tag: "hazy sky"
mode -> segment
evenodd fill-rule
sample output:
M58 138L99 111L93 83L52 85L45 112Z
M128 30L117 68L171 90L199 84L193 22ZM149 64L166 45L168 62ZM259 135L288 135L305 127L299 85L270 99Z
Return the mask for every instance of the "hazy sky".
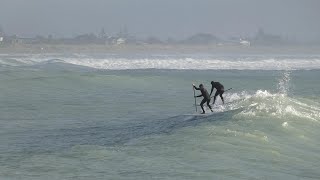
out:
M280 35L291 38L310 40L320 40L320 0L0 0L0 24L7 34L15 34L23 36L46 35L51 34L58 37L78 35L82 33L98 33L103 27L107 33L112 35L118 32L122 29L126 28L130 34L140 37L155 36L162 38L173 37L180 39L184 38L193 34L201 32L214 34L220 37L235 36L253 36L259 27L263 28L266 32Z

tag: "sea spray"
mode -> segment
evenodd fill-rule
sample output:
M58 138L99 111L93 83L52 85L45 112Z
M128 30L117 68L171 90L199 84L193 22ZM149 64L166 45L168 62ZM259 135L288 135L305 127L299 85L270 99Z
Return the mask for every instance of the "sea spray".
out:
M289 91L290 80L291 78L290 79L291 72L288 70L286 70L282 75L282 77L278 79L278 89L280 94L287 95Z

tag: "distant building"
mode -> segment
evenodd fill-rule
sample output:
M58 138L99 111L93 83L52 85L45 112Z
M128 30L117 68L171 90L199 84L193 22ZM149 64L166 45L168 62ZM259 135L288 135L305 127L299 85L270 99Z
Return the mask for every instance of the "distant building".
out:
M99 34L98 38L103 39L107 39L108 36L107 35L104 28L102 28L100 33Z
M118 38L116 42L117 45L126 44L126 39L124 38Z
M243 46L250 46L252 44L250 42L246 40L240 39L240 44Z

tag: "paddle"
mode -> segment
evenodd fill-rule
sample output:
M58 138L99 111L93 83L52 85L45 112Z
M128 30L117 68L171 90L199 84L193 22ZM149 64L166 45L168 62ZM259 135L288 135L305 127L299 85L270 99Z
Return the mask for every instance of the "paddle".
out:
M226 92L232 89L233 88L230 88L224 91L225 92ZM209 98L213 98L215 96L212 96Z
M226 92L232 89L233 88L230 88L226 90L224 91Z
M194 94L195 103L196 113L197 111L196 98L195 94L195 90L194 85L193 87L192 85Z

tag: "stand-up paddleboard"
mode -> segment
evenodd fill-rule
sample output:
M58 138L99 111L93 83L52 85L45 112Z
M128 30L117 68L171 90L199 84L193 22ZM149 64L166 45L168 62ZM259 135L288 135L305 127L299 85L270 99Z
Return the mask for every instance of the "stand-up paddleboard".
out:
M182 114L185 116L202 117L207 117L212 116L216 114L215 112L207 112L204 114L199 113L187 114Z
M206 113L205 114L201 114L201 112L195 112L190 114L186 114L184 115L191 116L211 116L217 113L218 113L222 112L220 111L216 112L218 111L211 112L210 109L206 109ZM223 106L227 106L233 103L234 102L228 102L222 105ZM201 106L198 104L194 104L196 105L192 105L195 106ZM215 108L214 106L213 109ZM220 104L219 106L221 106Z

